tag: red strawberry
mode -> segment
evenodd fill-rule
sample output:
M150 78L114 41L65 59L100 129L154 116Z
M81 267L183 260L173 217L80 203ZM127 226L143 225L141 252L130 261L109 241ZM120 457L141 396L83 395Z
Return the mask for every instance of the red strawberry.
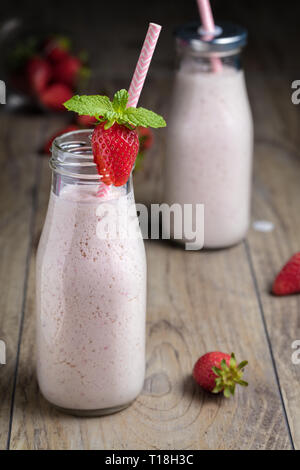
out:
M79 129L80 128L76 125L71 125L67 126L61 130L52 135L45 144L43 148L43 153L46 153L51 154L51 150L52 144L54 139L59 136L68 132L74 131Z
M78 58L71 56L67 56L66 58L55 65L53 69L53 75L55 80L59 82L64 83L70 87L74 87L76 83L80 69L82 65L80 60Z
M29 85L32 92L36 93L40 93L45 89L51 78L52 73L50 66L46 60L38 57L34 57L29 60L27 64L26 69L28 80Z
M42 92L40 96L40 100L42 104L48 108L55 110L65 110L63 103L68 100L72 97L72 92L70 88L64 84L56 83L51 85Z
M124 125L116 123L107 130L104 127L105 123L101 123L94 129L92 137L92 145L94 160L97 165L99 174L102 176L102 181L108 185L122 186L126 183L129 177L139 149L139 140L136 130L130 129Z
M290 259L282 269L277 276L273 284L272 290L273 294L278 295L287 295L291 294L300 293L300 252L292 256Z
M137 130L140 142L140 151L142 152L149 149L153 145L154 137L153 131L149 128L141 127L141 126L137 128Z
M53 38L53 37L46 40L44 46L44 50L47 57L51 62L55 63L63 60L69 55L68 50L70 45L69 44L69 40L66 38Z
M235 385L238 384L245 386L249 385L242 380L243 372L243 368L247 365L247 361L243 361L238 366L233 353L231 355L221 352L215 351L207 353L198 359L198 360L194 366L193 372L193 376L197 383L204 389L213 393L218 393L223 391L225 396L229 398L230 394L234 395Z
M85 127L90 127L94 124L98 122L98 121L95 117L91 116L83 115L79 115L76 117L76 121L80 126Z

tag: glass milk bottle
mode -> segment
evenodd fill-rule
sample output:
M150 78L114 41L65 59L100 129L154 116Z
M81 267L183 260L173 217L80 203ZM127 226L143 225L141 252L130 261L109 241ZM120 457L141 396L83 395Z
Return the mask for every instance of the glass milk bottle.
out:
M53 173L52 186L48 210L38 250L36 295L37 303L37 372L40 389L45 398L63 411L78 415L89 416L105 414L117 411L129 405L137 396L143 387L145 368L146 261L143 241L138 224L131 179L122 187L105 186L100 180L93 159L90 142L90 129L65 134L55 140L50 164ZM135 226L134 234L126 231L128 223Z
M253 135L252 119L240 57L242 47L246 44L247 36L246 30L238 26L226 23L220 24L214 37L209 39L203 35L199 24L194 23L179 28L176 32L176 40L178 56L178 69L176 73L172 100L169 115L165 169L164 202L170 204L193 204L193 210L196 204L204 204L204 247L209 248L218 248L230 246L240 241L245 237L249 225L252 169Z

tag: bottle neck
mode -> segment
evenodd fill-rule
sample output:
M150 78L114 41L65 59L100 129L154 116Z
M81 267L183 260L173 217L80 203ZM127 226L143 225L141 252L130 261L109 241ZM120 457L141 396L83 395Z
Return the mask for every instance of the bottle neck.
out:
M109 198L114 199L129 194L132 190L132 176L125 185L118 187L105 185L102 181L94 161L91 144L91 139L92 129L85 129L87 130L72 131L56 138L53 143L52 148L52 156L50 160L50 166L52 170L52 191L58 196L64 193L67 187L72 186L81 186L88 189L89 193L102 200Z
M185 70L191 73L215 73L215 66L216 62L222 65L218 67L218 73L226 72L230 68L237 71L242 69L241 54L242 50L240 48L231 51L223 52L217 52L208 50L206 51L198 51L188 46L183 47L181 43L177 43L176 52L177 50L177 60L176 64L178 70Z

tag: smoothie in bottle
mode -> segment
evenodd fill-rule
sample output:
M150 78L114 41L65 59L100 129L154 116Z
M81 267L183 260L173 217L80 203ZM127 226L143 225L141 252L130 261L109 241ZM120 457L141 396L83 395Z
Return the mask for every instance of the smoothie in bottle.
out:
M161 116L136 106L160 29L158 25L150 24L141 55L147 66L138 66L133 78L134 87L129 93L125 90L118 91L111 102L106 96L75 96L64 104L66 108L81 115L94 116L99 122L95 129L71 132L54 140L50 164L53 174L50 198L47 215L38 250L36 275L37 323L37 372L40 389L47 400L63 411L78 415L89 416L105 414L117 411L129 405L141 391L144 382L145 366L146 265L145 251L134 202L131 173L138 152L139 142L136 126L163 128L166 124ZM151 37L151 50L149 51L149 33Z
M169 115L165 169L164 203L173 204L204 204L204 246L208 248L219 248L233 245L245 237L249 224L251 187L253 132L252 119L240 57L241 48L245 45L247 35L244 29L232 24L222 23L215 36L208 41L201 31L199 23L193 23L177 29L176 34L177 49L179 58Z
M92 414L100 410L107 412L121 408L132 402L141 391L144 379L145 359L146 268L145 250L141 234L137 231L135 236L120 238L114 233L100 234L98 229L104 216L108 228L113 222L114 208L118 207L125 215L134 203L131 177L124 186L102 188L104 194L99 198L99 181L90 146L90 131L78 131L59 138L54 145L51 165L54 175L47 216L39 246L37 260L37 349L38 378L41 391L48 401L65 410L71 410L78 414ZM126 230L127 218L121 217L118 231ZM103 205L107 205L107 212L100 210ZM80 154L85 143L84 158Z

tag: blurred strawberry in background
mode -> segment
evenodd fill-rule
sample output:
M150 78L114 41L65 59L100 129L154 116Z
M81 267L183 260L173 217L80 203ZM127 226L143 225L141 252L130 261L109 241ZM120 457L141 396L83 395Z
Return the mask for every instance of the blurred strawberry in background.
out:
M152 130L151 128L139 127L138 128L138 132L140 143L140 151L142 152L150 148L153 144L154 139L154 135Z
M44 59L36 56L29 59L26 65L26 79L28 80L29 88L34 93L38 94L42 92L47 86L52 76L52 72L51 67L48 62Z
M57 36L53 36L46 39L43 46L45 54L48 60L53 63L57 63L61 62L68 57L71 46L71 42L68 38L64 37Z
M92 127L92 125L97 123L98 122L96 118L92 116L84 115L76 115L76 121L78 125L84 128L87 127Z
M151 128L138 127L137 130L140 144L139 151L139 152L136 159L135 166L135 170L137 170L141 169L145 155L145 154L152 146L154 142L154 136L153 132Z
M9 74L12 86L20 92L31 98L32 102L45 110L63 111L66 109L61 105L73 96L84 83L90 74L90 70L87 64L86 54L81 53L76 55L72 49L71 41L68 37L56 35L51 35L45 38L39 38L32 36L17 43L11 53L9 63Z
M71 88L66 85L62 83L53 83L48 86L38 95L40 102L47 108L58 111L64 111L63 103L71 98L73 95Z
M81 61L77 58L72 56L69 56L64 59L56 64L53 69L53 74L54 80L58 82L63 83L72 88L74 88L79 77L82 65Z

